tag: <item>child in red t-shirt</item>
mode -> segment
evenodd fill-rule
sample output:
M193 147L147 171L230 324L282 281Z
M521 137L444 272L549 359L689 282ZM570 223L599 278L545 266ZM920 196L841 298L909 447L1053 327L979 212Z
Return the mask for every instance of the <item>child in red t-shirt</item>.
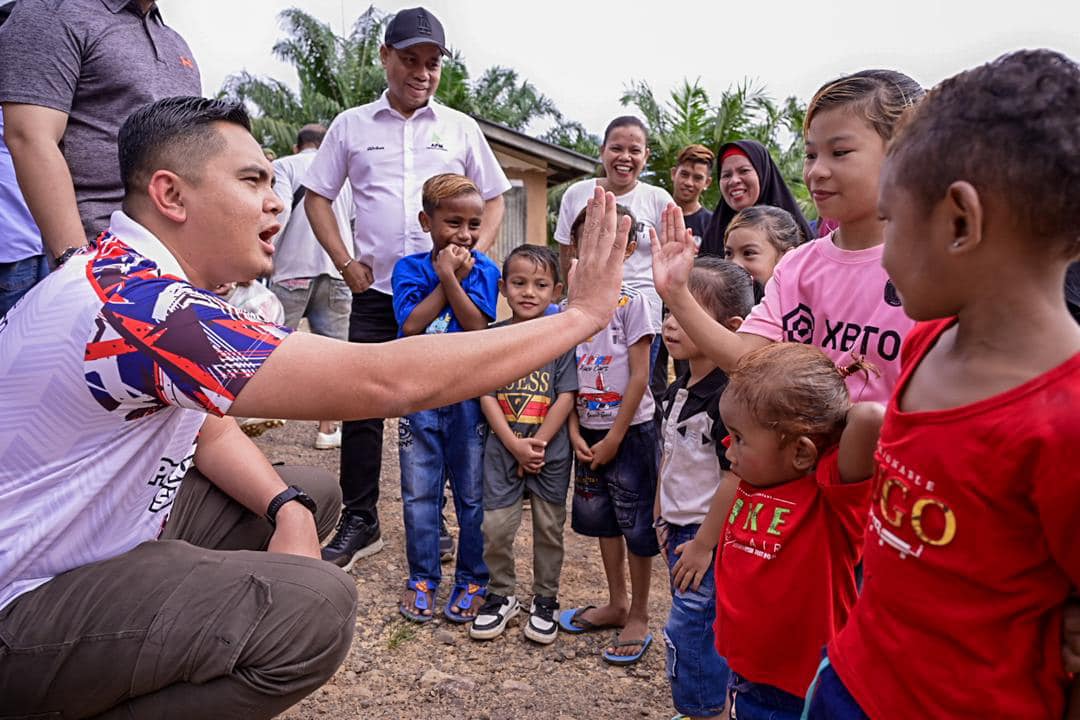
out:
M868 509L873 456L884 409L876 403L851 404L844 378L864 365L860 362L840 370L821 350L805 344L778 343L751 352L740 360L720 401L720 414L729 432L727 456L733 473L741 479L725 526L716 563L717 610L714 628L717 649L730 665L731 717L766 717L795 720L802 713L804 692L812 680L823 648L845 622L856 597L854 569L860 557Z
M947 80L931 91L893 143L883 170L878 209L886 222L883 262L910 317L921 322L905 340L900 380L889 405L877 452L863 591L846 627L830 645L806 710L810 718L1061 718L1065 710L1066 677L1060 655L1063 607L1071 588L1080 584L1080 476L1080 330L1067 310L1062 291L1067 266L1080 255L1080 66L1060 54L1040 50L1016 52Z

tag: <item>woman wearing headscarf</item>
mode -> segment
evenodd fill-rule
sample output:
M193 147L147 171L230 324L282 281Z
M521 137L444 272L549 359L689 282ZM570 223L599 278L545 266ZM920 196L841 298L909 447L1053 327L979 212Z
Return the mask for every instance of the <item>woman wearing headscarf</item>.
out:
M770 205L790 211L803 233L804 242L814 236L794 197L784 181L778 168L765 147L757 141L745 139L722 144L719 151L719 185L721 196L700 248L701 255L724 256L724 236L727 226L738 211L754 205Z

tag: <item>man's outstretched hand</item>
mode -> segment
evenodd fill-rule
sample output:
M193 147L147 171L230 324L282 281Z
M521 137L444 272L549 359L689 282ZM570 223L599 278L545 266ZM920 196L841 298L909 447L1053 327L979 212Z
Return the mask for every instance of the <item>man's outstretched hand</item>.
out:
M658 294L667 302L676 292L685 289L697 254L697 248L692 232L685 227L681 208L670 202L662 214L659 238L650 227L654 285Z
M615 196L597 187L586 207L586 218L579 237L577 247L577 259L573 261L569 276L568 309L577 309L593 320L596 330L603 328L610 322L617 304L623 270L623 265L630 227L630 219L626 217L617 218Z

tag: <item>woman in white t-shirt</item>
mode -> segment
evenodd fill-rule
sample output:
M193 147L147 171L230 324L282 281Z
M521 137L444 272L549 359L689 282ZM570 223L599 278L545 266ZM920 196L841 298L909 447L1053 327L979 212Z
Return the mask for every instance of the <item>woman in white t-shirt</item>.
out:
M638 221L632 232L638 244L635 252L626 261L624 267L624 284L637 290L648 299L656 324L661 322L661 301L655 290L652 275L650 227L659 233L662 211L673 201L667 190L639 181L649 155L647 128L639 118L632 116L620 116L611 121L605 131L600 157L605 171L604 177L579 181L568 188L562 198L554 239L560 244L560 258L564 278L573 255L570 230L575 218L585 206L597 185L615 195L617 203L627 208Z

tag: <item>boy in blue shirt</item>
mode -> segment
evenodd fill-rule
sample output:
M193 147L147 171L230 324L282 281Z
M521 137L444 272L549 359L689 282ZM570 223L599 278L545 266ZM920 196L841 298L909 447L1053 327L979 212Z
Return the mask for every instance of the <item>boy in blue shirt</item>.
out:
M470 622L485 599L488 571L483 559L482 522L482 473L484 421L477 399L470 399L456 404L412 414L399 419L399 454L409 579L398 608L406 618L420 623L432 620L435 595L441 578L439 543L440 502L446 477L450 479L460 531L455 581L443 614L454 623ZM431 177L423 186L423 209L418 218L423 229L432 235L433 251L403 257L394 267L392 278L394 312L402 336L477 330L486 328L496 315L499 269L491 260L473 249L479 237L484 201L475 183L462 175L444 174Z

